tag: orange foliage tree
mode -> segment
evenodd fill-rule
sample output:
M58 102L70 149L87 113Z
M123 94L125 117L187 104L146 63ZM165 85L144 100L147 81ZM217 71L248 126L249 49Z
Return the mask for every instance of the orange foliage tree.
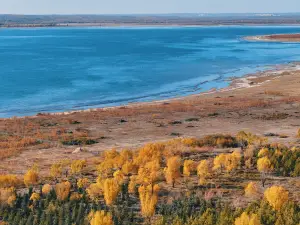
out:
M36 168L32 168L28 170L24 176L24 183L27 187L35 185L38 183L38 172Z
M113 178L107 178L109 179L105 179L103 188L104 196L105 201L107 205L112 205L116 199L118 194L119 194L120 188L119 184L117 180Z
M165 175L167 183L172 184L172 188L173 186L174 188L176 179L177 179L181 176L180 171L181 161L179 156L172 156L174 157L170 157L167 161L167 167L165 169Z
M151 185L146 186L142 185L138 189L141 206L141 212L143 216L149 218L154 215L155 211L155 209L158 199L158 195L159 187L157 184L152 187Z
M248 215L247 213L243 212L240 217L236 218L235 223L235 225L261 225L260 220L257 214L252 214Z
M65 182L64 182L56 184L55 189L56 195L58 200L63 201L67 199L69 195L71 187L71 183L67 181Z
M202 160L197 167L197 174L199 177L199 183L200 185L204 185L206 182L206 180L209 175L209 164L207 160Z
M267 177L267 173L271 172L273 168L271 162L268 157L264 156L266 157L259 158L257 161L257 168L260 173L261 173L261 178L263 188L264 187Z
M264 195L266 199L272 207L276 210L280 210L283 205L288 201L288 197L289 195L288 191L283 188L284 187L278 186L273 186L269 188L264 192Z
M183 175L187 177L188 177L192 174L191 173L195 171L196 167L196 163L192 160L185 160L183 166Z
M249 182L245 188L245 196L248 197L256 197L258 194L258 188L256 184L257 183L251 182Z
M91 212L89 216L90 224L91 225L113 225L113 219L111 213L106 213L105 211L101 210L102 211Z

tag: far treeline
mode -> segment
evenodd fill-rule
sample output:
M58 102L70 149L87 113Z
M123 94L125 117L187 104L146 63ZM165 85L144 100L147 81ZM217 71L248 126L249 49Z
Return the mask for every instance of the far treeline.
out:
M201 13L197 14L165 14L156 15L152 14L146 15L10 15L0 14L0 27L37 26L50 26L85 25L106 26L119 24L122 25L196 25L238 25L268 24L272 25L285 24L300 24L300 14L296 13L292 14L218 14L203 14Z

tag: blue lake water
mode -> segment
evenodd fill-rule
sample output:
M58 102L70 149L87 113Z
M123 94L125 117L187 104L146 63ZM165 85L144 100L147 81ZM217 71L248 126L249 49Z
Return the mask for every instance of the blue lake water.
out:
M0 29L0 117L31 115L42 112L64 111L125 104L131 102L148 101L180 96L206 91L214 87L221 88L228 85L228 77L242 75L263 69L267 66L295 61L300 61L300 44L288 43L246 42L241 37L252 35L300 32L300 27L260 26L221 26L214 27L112 28L49 28L27 29Z

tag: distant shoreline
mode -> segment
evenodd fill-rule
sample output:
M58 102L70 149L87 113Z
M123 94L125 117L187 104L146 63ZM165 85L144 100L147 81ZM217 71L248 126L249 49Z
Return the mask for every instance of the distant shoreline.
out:
M179 24L163 23L158 24L156 23L63 23L59 24L22 24L0 25L0 29L3 28L54 28L81 27L96 27L101 28L101 27L105 28L114 27L203 27L224 26L299 26L300 28L300 23L292 24L285 24L287 23L280 24L258 23L242 23L222 24L224 23L216 24L183 24L177 23ZM248 37L250 41L252 37Z

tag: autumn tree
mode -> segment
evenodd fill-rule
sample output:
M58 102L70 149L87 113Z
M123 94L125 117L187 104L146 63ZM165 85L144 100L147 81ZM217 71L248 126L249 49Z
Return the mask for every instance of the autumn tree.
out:
M0 188L2 188L15 187L19 182L19 181L16 175L6 174L4 175L0 175Z
M251 214L249 215L245 212L243 212L240 217L236 218L235 223L235 225L261 225L260 219L259 218L257 214Z
M144 217L149 218L153 216L155 212L156 205L158 200L158 195L159 187L157 184L152 187L151 185L145 186L146 185L141 185L138 190L139 194L140 201L141 205L141 212Z
M240 164L241 159L241 155L239 151L238 152L237 150L230 154L226 154L225 157L225 162L224 160L225 165L225 168L227 172L230 172L238 168Z
M268 148L265 147L265 148L260 149L258 153L258 157L264 157L268 156L269 151Z
M36 168L32 167L32 168L28 170L24 176L24 183L27 187L35 185L38 183L38 172Z
M206 180L209 175L209 164L207 160L201 160L198 166L197 167L197 174L199 178L199 183L200 185L204 185L206 182Z
M268 157L264 156L266 157L259 158L257 161L257 168L260 173L261 173L261 178L263 188L264 187L267 177L267 173L271 172L273 168L271 162Z
M137 180L137 176L131 176L130 179L128 186L128 193L133 194L136 192Z
M56 164L52 164L50 170L50 175L53 179L57 180L58 178L62 176L62 164L58 163L54 163Z
M56 195L58 200L63 201L67 199L69 195L71 187L71 183L67 181L65 182L59 183L55 185L55 189Z
M118 171L115 171L113 175L114 179L118 182L119 185L122 185L124 182L125 177L122 171L120 170L116 170Z
M104 184L103 190L104 194L104 198L107 205L112 205L116 199L118 194L120 190L120 188L119 184L117 180L113 178L107 178L109 179L105 179Z
M106 213L105 211L101 210L102 211L91 212L89 216L90 221L90 225L113 225L113 219L111 213Z
M79 178L77 182L77 187L80 188L87 188L90 183L89 179L85 177L83 178Z
M258 194L258 188L255 182L249 182L245 188L245 196L248 197L256 197Z
M0 191L0 203L4 204L8 204L8 205L12 206L16 200L16 192L15 188L11 187L12 188L1 188Z
M180 165L181 167L180 157L176 156L172 157L167 160L167 167L165 169L165 175L167 183L172 184L172 187L176 186L175 185L175 180L179 178L181 174L180 173Z
M183 175L187 177L189 177L191 174L192 173L196 170L196 163L192 160L185 160L183 166Z
M226 156L226 154L222 153L218 155L214 158L213 165L213 170L216 171L220 171L222 173L223 170L225 166Z
M121 169L124 175L128 176L133 174L137 174L138 170L138 166L132 161L127 161L122 165L122 169Z
M35 202L39 200L40 200L40 194L39 194L35 192L33 192L30 198L31 201Z
M136 165L144 165L148 162L152 161L158 161L160 164L163 157L163 153L166 147L167 146L163 143L149 143L147 144L141 148L140 148L136 157L134 157L134 161Z
M42 194L45 195L49 194L52 189L51 185L49 184L44 184L42 188Z
M139 168L137 178L137 182L140 184L149 185L149 184L153 186L160 178L161 176L161 168L158 160L154 160L148 162L144 165Z
M283 205L288 201L289 194L287 190L280 186L273 186L269 188L264 192L264 195L269 204L276 210L280 210Z
M253 156L254 158L255 147L252 145L248 145L244 152L245 167L249 169L252 168L253 164Z
M81 173L81 172L86 165L86 161L84 160L76 160L72 161L72 162L70 166L71 170L71 173L74 175Z
M89 186L86 190L87 193L90 199L94 201L98 201L103 194L103 185L98 182L97 183L93 183L89 185Z
M114 161L111 159L107 159L109 160L105 160L100 163L97 167L97 171L99 176L100 176L104 179L112 176L114 169Z

